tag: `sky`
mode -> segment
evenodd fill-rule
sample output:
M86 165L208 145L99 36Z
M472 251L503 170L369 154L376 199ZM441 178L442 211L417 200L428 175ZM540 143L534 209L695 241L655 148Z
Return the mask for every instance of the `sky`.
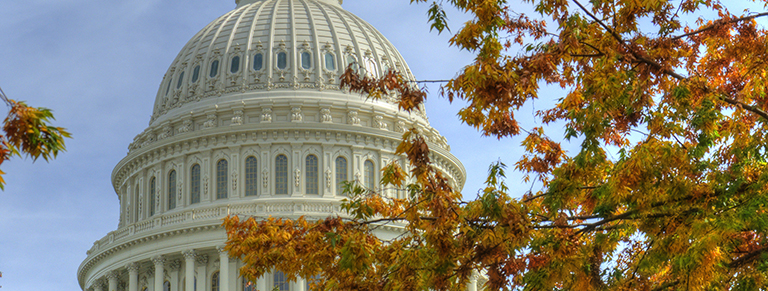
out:
M235 8L234 0L142 0L120 1L72 0L7 0L0 3L0 86L11 99L26 101L31 106L53 108L57 126L66 127L74 137L67 141L67 150L49 163L16 158L1 164L7 186L0 194L0 290L80 290L76 276L77 268L94 242L117 228L119 213L118 200L110 181L112 169L127 153L127 146L148 124L156 92L163 75L179 51L194 34L219 16ZM442 35L429 31L425 5L409 5L409 0L346 0L343 7L374 25L399 49L416 77L423 80L448 79L473 59L471 53L448 47L449 32ZM447 138L453 152L463 163L469 176L464 191L466 197L473 197L482 186L490 163L501 160L511 166L520 156L519 139L498 139L483 137L473 129L460 123L456 117L460 106L437 96L439 85L431 85L427 105L430 123ZM468 16L449 10L450 27L456 30ZM511 181L521 181L516 175Z

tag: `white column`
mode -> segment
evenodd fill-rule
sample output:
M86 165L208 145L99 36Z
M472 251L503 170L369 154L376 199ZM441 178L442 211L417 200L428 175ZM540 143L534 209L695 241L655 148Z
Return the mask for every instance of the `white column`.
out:
M297 278L296 282L292 282L291 284L293 285L291 289L293 291L305 291L306 282L304 278Z
M117 271L113 270L114 271L111 271L106 274L106 278L108 279L108 291L117 291L117 281L119 273Z
M154 280L154 291L162 291L163 289L164 275L164 264L165 260L162 255L159 255L154 257L150 260L154 263L154 271L155 275Z
M207 269L208 256L206 255L200 255L197 257L198 269L197 283L198 289L199 291L203 291L208 289L207 286Z
M179 279L180 260L174 260L169 263L169 264L168 268L170 272L169 273L171 285L170 283L170 291L179 291L178 285Z
M129 275L129 278L128 291L138 291L138 274L139 266L138 264L134 262L135 263L130 263L125 266L128 271Z
M229 258L228 253L224 250L224 246L218 246L217 249L219 251L220 259L220 271L219 278L220 284L220 291L230 291L229 285L230 281L229 273Z
M103 291L103 283L102 279L98 279L94 282L93 287L94 291Z
M257 289L258 290L272 290L272 288L267 288L267 277L269 273L267 273L258 278L256 282L255 281Z
M467 289L469 291L477 291L477 275L473 270L472 274L469 279L470 279L468 284Z
M195 257L196 259L195 251L190 249L191 250L187 250L181 251L185 261L185 285L186 291L194 291L194 277ZM135 289L130 291L136 291Z

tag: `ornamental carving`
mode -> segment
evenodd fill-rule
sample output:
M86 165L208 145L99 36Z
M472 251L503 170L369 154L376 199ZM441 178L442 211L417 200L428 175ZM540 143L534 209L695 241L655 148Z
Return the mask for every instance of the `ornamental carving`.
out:
M265 167L262 172L263 183L263 187L266 188L268 187L268 175L269 173L267 168Z
M204 128L211 128L216 127L216 118L217 118L216 114L211 113L213 114L207 114L207 118L203 125Z
M298 187L300 186L301 170L297 168L294 171L295 186Z
M322 119L322 123L332 123L333 120L332 119L331 110L328 108L323 108L321 109Z
M330 168L327 168L325 172L326 184L326 188L329 192L331 190L332 178L332 172Z
M188 119L186 119L182 122L182 126L177 129L178 133L184 133L188 132L192 130L192 124L193 124L192 120Z
M384 130L388 130L388 124L386 124L383 120L383 116L379 115L378 115L374 117L374 126L377 128Z
M243 123L243 111L241 110L235 110L234 113L234 115L231 120L231 125L242 125Z
M271 123L272 121L272 112L271 108L266 108L262 109L261 119L261 123Z
M406 128L406 125L404 121L400 120L401 121L397 121L395 128L395 131L400 133L404 133Z
M238 176L237 171L233 171L231 175L231 176L233 183L233 190L236 190L237 188L237 180Z
M203 182L204 198L207 199L208 197L208 181L209 179L207 173L203 180Z
M303 115L300 107L293 107L291 110L292 115L291 116L291 121L294 122L303 122Z
M172 134L172 127L169 125L164 125L157 137L158 140L162 140L171 136Z
M353 110L348 112L348 123L352 125L360 125L360 119L358 116L358 112Z

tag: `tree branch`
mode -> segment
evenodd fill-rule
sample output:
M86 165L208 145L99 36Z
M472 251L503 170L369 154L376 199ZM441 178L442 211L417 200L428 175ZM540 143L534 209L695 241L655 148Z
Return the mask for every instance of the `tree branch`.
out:
M725 22L716 22L710 25L706 26L694 31L677 36L671 38L671 40L676 40L703 32L714 28L721 25L725 25L752 19L759 17L766 16L768 15L768 12L759 13L754 15L733 19Z

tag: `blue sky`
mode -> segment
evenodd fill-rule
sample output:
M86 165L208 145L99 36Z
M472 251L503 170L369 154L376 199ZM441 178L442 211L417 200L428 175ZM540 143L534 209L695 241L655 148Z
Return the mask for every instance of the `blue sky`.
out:
M16 159L4 163L1 169L6 172L7 189L0 193L0 265L2 290L80 290L76 277L77 268L94 242L116 228L118 221L118 200L111 185L110 176L114 165L126 155L128 143L147 126L156 92L163 75L178 52L193 35L211 21L235 7L234 0L191 0L181 1L159 0L107 1L83 0L0 1L0 86L10 98L53 109L59 126L67 127L75 138L67 141L68 150L50 163ZM429 32L426 15L427 5L409 5L409 1L347 0L343 7L374 25L397 47L418 79L448 79L472 59L471 54L447 47L448 36ZM464 163L469 179L464 189L465 195L472 196L481 187L489 164L500 158L511 166L519 156L519 139L483 138L473 129L459 123L455 116L460 107L436 96L437 86L433 84L427 106L430 123L447 137L453 153ZM452 28L457 29L466 16L451 11Z

